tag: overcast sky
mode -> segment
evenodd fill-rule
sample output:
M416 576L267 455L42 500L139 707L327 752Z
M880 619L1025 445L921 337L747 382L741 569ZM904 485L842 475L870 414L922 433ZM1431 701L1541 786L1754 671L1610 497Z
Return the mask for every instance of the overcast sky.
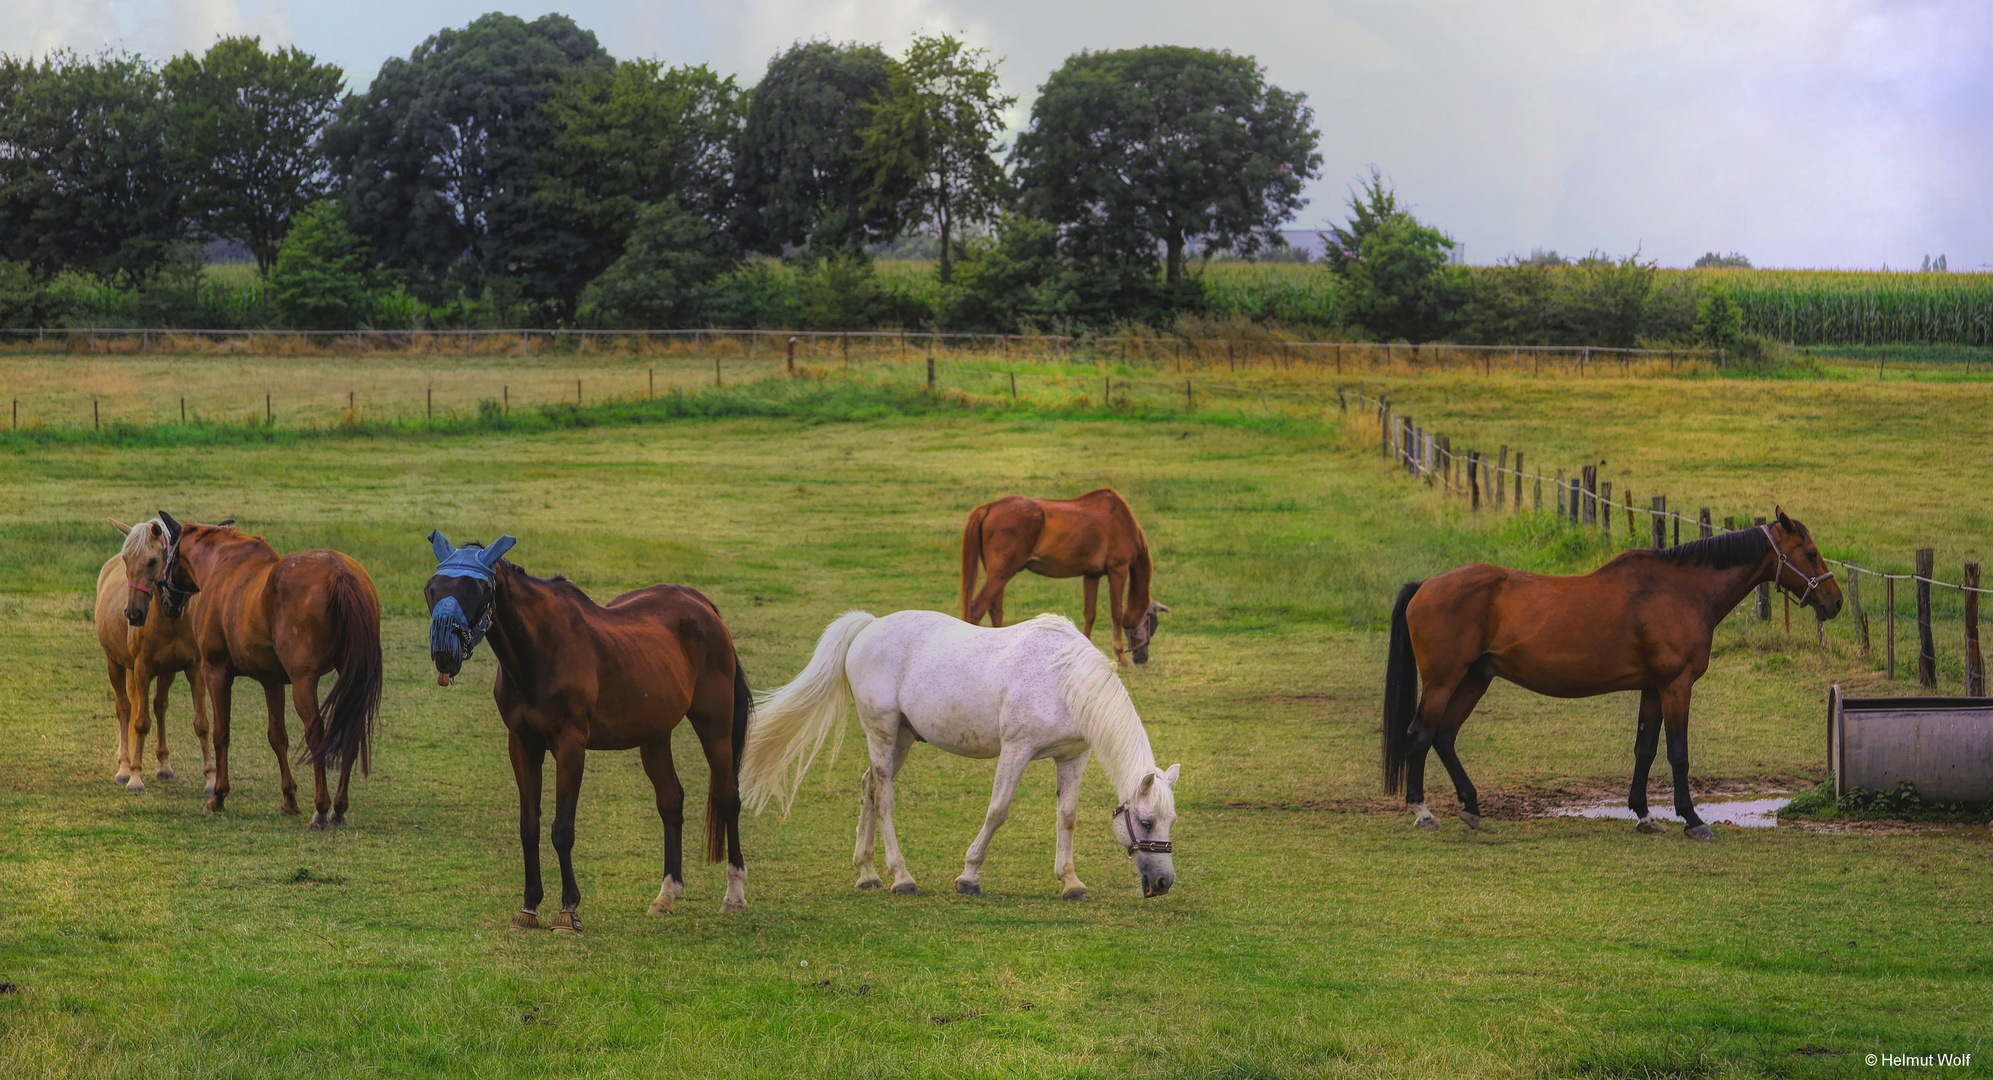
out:
M1705 250L1740 251L1762 266L1901 267L1944 253L1953 269L1993 268L1993 4L1980 0L1758 0L1498 3L1485 0L1150 0L1130 3L1083 0L705 0L574 0L554 8L506 7L524 18L561 9L592 30L615 56L709 63L752 83L773 54L800 37L877 42L897 53L916 32L957 32L998 56L1021 123L1036 87L1071 52L1164 43L1224 49L1257 57L1277 85L1307 93L1322 134L1323 173L1295 227L1312 228L1340 218L1346 191L1374 162L1419 215L1463 242L1469 262L1490 262L1540 246L1571 254L1595 248L1685 266ZM238 32L298 45L344 67L356 84L442 26L460 26L494 6L485 0L0 0L0 52L117 47L159 58Z

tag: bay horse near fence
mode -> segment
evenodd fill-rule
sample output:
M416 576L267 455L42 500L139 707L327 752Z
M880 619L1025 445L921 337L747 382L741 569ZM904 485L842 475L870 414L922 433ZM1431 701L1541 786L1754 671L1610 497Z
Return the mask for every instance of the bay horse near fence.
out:
M1629 690L1641 693L1629 804L1643 833L1664 833L1665 824L1648 816L1647 781L1661 731L1665 726L1676 808L1692 838L1707 839L1713 835L1694 810L1689 791L1687 729L1693 685L1707 671L1714 629L1759 583L1774 582L1825 621L1839 613L1843 596L1804 526L1777 509L1776 522L1656 551L1626 551L1589 575L1546 577L1484 564L1466 566L1401 588L1392 615L1381 756L1386 792L1396 792L1402 782L1419 827L1438 827L1423 798L1426 750L1436 750L1456 789L1466 824L1479 827L1478 797L1454 750L1457 732L1497 675L1540 694L1571 699Z
M305 755L315 775L313 830L344 823L351 770L356 762L368 770L371 735L383 683L379 600L371 579L356 561L336 551L316 550L281 556L262 538L242 533L232 525L181 524L163 510L159 518L169 532L169 556L160 587L202 596L192 611L204 685L213 706L215 780L207 808L220 813L231 790L228 769L234 679L246 676L262 685L268 717L268 738L279 765L284 814L299 814L284 713L284 687L304 725ZM336 670L339 678L321 701L318 680ZM326 767L340 769L336 796L328 795Z
M195 735L200 747L207 794L212 794L214 771L205 692L200 684L198 656L188 604L192 597L157 585L168 554L168 530L156 519L133 527L114 520L110 523L125 536L120 552L105 562L98 578L95 618L96 634L106 657L118 724L116 782L134 794L143 792L142 762L146 737L156 723L157 780L174 781L166 738L165 717L174 676L184 672L191 692Z
M669 913L684 889L681 859L684 793L673 764L670 736L681 717L692 722L711 772L706 815L707 861L727 860L723 912L743 911L746 874L739 833L739 767L747 737L752 697L728 630L712 602L691 587L663 584L628 592L601 606L565 578L537 579L501 557L517 542L510 536L457 548L437 530L429 538L439 565L423 591L431 613L430 650L439 685L449 686L487 633L498 668L493 691L504 725L520 803L519 825L525 876L524 901L511 926L536 929L543 892L539 858L542 770L549 750L555 759L556 806L551 836L562 876L561 912L549 925L554 931L580 933L580 893L572 862L576 812L587 751L637 749L654 791L664 835L663 879L650 914Z
M1003 593L1009 581L1024 569L1051 578L1083 578L1084 635L1090 638L1095 619L1100 578L1107 577L1115 654L1125 664L1130 650L1136 664L1147 663L1149 645L1161 614L1170 610L1151 598L1152 563L1144 535L1127 503L1113 490L1103 488L1068 501L1009 496L978 506L970 513L963 532L961 574L962 619L977 624L987 613L996 627L1003 626ZM980 593L975 588L979 564L989 575Z

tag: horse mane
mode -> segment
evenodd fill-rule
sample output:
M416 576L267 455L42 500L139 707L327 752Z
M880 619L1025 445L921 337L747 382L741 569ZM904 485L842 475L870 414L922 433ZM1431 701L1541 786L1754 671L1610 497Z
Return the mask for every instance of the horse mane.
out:
M165 526L157 517L134 525L123 537L120 552L120 556L129 556L137 553L138 546L151 536L151 531L147 526L157 526L163 535ZM163 549L164 543L163 539L158 542Z
M1148 737L1133 703L1112 662L1065 617L1049 613L1040 615L1023 625L1039 627L1065 640L1054 662L1064 698L1076 722L1119 793L1125 797L1139 783L1142 776L1155 770L1155 761ZM1161 785L1160 799L1171 799L1168 785Z
M1667 548L1655 554L1678 566L1708 566L1715 569L1724 569L1757 563L1769 549L1770 542L1761 528L1754 527L1728 532Z
M560 596L592 606L599 606L586 592L563 575L557 575L547 578L537 577L511 561L501 558L499 562L499 568L533 585L543 588Z

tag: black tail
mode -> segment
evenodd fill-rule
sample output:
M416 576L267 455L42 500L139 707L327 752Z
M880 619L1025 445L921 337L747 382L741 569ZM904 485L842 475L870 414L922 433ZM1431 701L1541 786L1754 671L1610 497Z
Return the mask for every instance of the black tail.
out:
M341 571L332 589L331 612L338 642L334 665L339 675L334 686L319 705L323 734L312 762L339 769L357 758L364 774L370 771L370 742L382 692L383 665L377 601L370 597L353 574Z
M1382 768L1386 793L1397 793L1402 785L1406 769L1411 726L1416 722L1419 696L1419 677L1407 621L1407 608L1422 583L1414 582L1403 585L1395 603L1390 634L1382 733Z
M738 780L746 744L748 726L752 708L752 694L737 654L734 655L735 671L733 693L733 721L731 731L732 767L736 802L736 816L738 812ZM720 785L716 782L709 785L709 797L707 813L707 861L717 863L726 856L726 827L714 804L714 794Z

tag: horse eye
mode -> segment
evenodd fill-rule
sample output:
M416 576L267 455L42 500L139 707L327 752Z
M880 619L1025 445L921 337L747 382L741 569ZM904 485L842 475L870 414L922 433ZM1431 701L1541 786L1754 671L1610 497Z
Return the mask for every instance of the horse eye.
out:
M1153 829L1155 825L1155 819L1151 818L1145 818L1142 822L1144 829Z

